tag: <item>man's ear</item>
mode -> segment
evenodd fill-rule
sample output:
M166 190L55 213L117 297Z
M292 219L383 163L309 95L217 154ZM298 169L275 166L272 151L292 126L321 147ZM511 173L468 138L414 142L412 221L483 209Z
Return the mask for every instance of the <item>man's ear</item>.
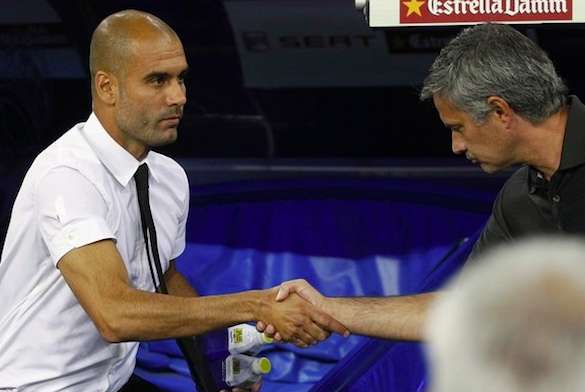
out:
M117 80L113 74L102 71L98 71L95 76L94 81L96 94L99 98L102 101L108 105L113 105L116 103L118 94L118 84Z
M492 109L492 114L494 117L494 119L502 123L507 130L509 128L513 120L514 116L514 112L506 100L498 96L490 96L487 100L488 104Z

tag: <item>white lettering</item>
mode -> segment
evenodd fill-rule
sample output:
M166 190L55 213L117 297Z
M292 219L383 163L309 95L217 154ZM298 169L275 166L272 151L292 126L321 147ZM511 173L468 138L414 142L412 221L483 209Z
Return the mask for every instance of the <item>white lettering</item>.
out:
M485 6L484 1L478 1L479 13L482 14L489 13L489 8L486 10Z
M501 14L505 11L503 11L503 7L502 0L496 0L495 2L491 4L491 12L495 14Z
M543 14L554 13L556 14L568 12L567 0L427 0L427 7L430 14L437 16L440 15L463 15L470 14L474 15L481 14L504 14L510 16L515 16L519 14Z
M518 12L521 14L527 14L531 13L530 0L521 0L520 6Z
M439 14L438 11L439 7L442 5L440 1L436 0L429 0L427 3L428 10L430 14L434 15L438 15Z
M507 0L505 14L510 16L514 16L516 15L518 11L517 10L519 6L519 0Z
M444 3L444 8L443 13L447 15L451 15L454 11L452 2L451 1L447 1L445 5Z
M567 1L565 0L551 0L551 12L560 13L566 13L568 12L567 5Z
M454 2L454 13L457 15L464 13L462 9L463 8L465 8L465 4L464 0L453 0Z

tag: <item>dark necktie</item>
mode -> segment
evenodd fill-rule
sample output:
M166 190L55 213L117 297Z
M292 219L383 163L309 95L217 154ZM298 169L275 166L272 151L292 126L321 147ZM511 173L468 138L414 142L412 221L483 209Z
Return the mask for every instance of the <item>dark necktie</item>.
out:
M156 231L149 203L148 167L145 162L139 166L134 176L137 189L137 194L140 211L142 228L151 275L156 291L168 295L168 291L163 276L158 249ZM202 352L194 338L180 338L176 340L188 364L192 377L200 391L209 392L218 390L216 388ZM154 274L153 263L156 271L156 279Z

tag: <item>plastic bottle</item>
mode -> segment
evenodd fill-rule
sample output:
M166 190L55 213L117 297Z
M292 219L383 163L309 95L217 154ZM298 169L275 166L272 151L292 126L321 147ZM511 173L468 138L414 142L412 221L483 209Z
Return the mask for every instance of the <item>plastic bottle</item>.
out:
M225 358L231 354L239 354L244 353L252 355L256 355L265 344L272 343L272 339L257 331L254 326L247 324L240 324L226 329L219 330L208 333L203 336L203 340L205 348L205 352L208 359L212 361Z
M270 372L271 368L271 363L269 359L265 357L254 357L242 354L234 354L228 356L225 360L221 362L221 369L215 369L216 374L221 371L221 379L225 385L222 385L222 388L228 387L231 388L235 387L248 388L260 380L262 376ZM219 378L217 374L216 380Z
M251 355L255 355L259 352L263 345L272 343L273 339L268 337L263 333L259 332L254 326L247 324L240 324L229 328L228 329L228 351L232 354L246 353Z

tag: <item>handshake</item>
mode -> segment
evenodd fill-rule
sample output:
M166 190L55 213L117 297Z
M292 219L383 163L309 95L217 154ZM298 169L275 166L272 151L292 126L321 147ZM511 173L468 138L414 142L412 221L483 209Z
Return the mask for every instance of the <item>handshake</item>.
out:
M277 341L289 342L303 348L316 344L328 338L331 333L335 332L346 337L350 335L350 330L327 311L327 298L322 295L306 281L302 279L298 279L282 283L274 288L261 291L263 298L260 302L256 328Z

